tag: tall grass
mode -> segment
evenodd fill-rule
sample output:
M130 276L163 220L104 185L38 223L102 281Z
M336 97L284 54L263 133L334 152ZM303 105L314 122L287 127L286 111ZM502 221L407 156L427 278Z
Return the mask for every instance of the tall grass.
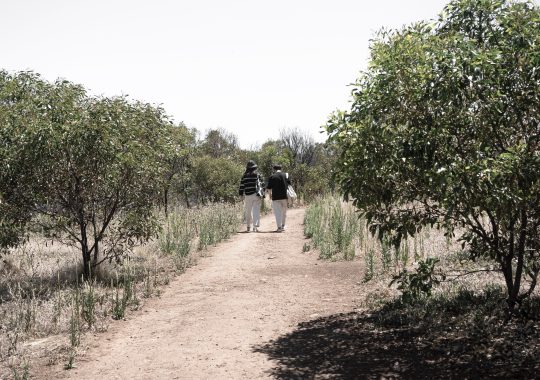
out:
M159 236L159 245L160 251L172 257L177 269L185 269L188 262L188 257L192 247L193 241L196 235L196 224L197 214L195 210L184 208L175 208L168 216L164 224L162 233Z
M210 246L215 245L220 242L227 239L238 230L238 227L241 222L243 209L241 204L216 204L199 210L197 223L198 229L198 249L203 250Z
M215 204L208 206L195 209L177 208L170 213L167 218L164 225L163 231L159 237L159 247L162 252L170 255L175 259L178 269L184 268L191 252L194 247L201 251L226 239L236 232L241 221L242 212L242 208L240 204Z
M351 205L344 203L339 199L334 197L326 197L314 202L306 211L304 219L304 235L312 239L314 247L318 248L320 252L320 257L326 259L342 259L351 260L355 258L357 247L362 244L365 235L363 231L365 224L363 220L359 218Z
M178 208L169 213L168 218L164 219L162 231L156 240L139 247L122 262L103 263L96 272L94 281L81 283L79 277L82 268L79 251L52 242L38 235L33 236L26 245L10 252L9 259L15 269L8 273L0 272L0 378L17 375L18 376L31 372L32 362L27 361L29 347L39 347L25 344L28 340L55 335L63 335L70 346L62 348L62 354L53 354L51 364L62 359L65 369L73 368L80 342L86 331L106 331L112 320L124 318L129 311L139 308L144 299L160 293L160 286L169 283L169 274L179 273L191 263L208 247L230 237L237 229L241 221L242 209L240 205L216 204L196 209Z
M402 269L419 260L426 258L425 242L430 236L429 230L423 230L414 237L402 240L399 246L395 247L385 235L380 239L373 236L369 231L365 219L359 215L352 204L343 201L335 196L328 196L315 200L306 211L304 221L304 235L311 239L313 246L319 250L320 258L330 260L351 260L357 257L363 257L365 264L364 280L368 281L377 275L383 273L389 273L396 274ZM444 250L448 250L448 245L446 241Z

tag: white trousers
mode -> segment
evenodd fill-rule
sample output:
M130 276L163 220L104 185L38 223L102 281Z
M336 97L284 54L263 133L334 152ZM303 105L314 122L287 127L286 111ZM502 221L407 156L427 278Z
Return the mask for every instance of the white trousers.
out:
M251 226L252 223L254 227L259 227L260 222L260 218L261 198L254 194L251 195L246 195L244 200L245 210L245 218L247 226Z
M272 206L274 214L276 219L276 223L278 228L284 228L286 223L287 203L287 199L282 199L284 200L273 200L272 202Z

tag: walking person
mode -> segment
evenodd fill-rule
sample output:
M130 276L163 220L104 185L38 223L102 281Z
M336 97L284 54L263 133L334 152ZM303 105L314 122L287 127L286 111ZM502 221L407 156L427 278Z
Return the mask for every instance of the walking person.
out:
M247 227L247 232L250 232L252 227L254 232L257 232L260 224L260 214L261 202L264 196L264 184L262 176L258 172L256 163L252 160L248 160L246 167L246 170L241 179L239 189L239 195L244 196L245 216Z
M276 164L272 167L275 171L273 175L269 177L268 183L266 188L271 191L272 207L276 220L277 228L276 232L284 232L286 224L287 202L287 188L290 183L290 179L289 176L282 172L282 167L280 164Z

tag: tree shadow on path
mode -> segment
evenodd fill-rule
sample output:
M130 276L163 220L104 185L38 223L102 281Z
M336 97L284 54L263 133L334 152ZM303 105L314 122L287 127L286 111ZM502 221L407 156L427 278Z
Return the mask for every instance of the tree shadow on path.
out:
M538 334L532 334L536 348L523 355L521 349L526 342L519 342L516 350L504 351L504 343L501 350L493 349L497 341L512 339L521 333L512 332L510 337L471 334L463 331L456 333L452 331L453 327L441 322L406 326L382 321L380 314L349 313L333 315L301 323L294 331L279 338L254 348L255 352L264 353L278 365L269 374L278 379L432 379L527 379L540 378L537 351Z

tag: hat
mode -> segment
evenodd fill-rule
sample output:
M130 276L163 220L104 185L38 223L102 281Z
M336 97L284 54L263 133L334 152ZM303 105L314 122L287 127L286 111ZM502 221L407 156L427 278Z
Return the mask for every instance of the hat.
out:
M280 170L282 169L282 165L281 164L277 164L277 163L273 165L273 169L276 170Z
M257 168L257 164L252 160L250 160L247 162L246 169L255 169Z

